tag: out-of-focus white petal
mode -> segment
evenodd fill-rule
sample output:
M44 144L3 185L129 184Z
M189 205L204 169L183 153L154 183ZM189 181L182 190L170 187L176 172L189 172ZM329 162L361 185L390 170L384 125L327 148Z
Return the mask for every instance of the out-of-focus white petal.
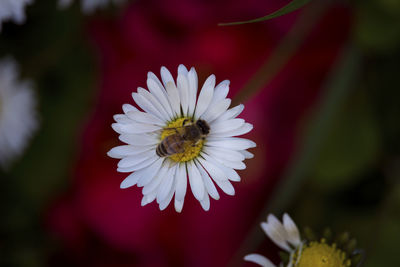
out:
M276 267L270 260L263 256L259 254L249 254L244 257L244 260L250 262L257 264L263 267Z
M287 243L287 234L285 229L281 223L274 215L270 214L269 214L267 218L267 222L265 222L261 223L261 227L270 239L277 245L281 248L285 250L290 252L291 250L288 244Z
M287 239L289 243L296 247L300 245L301 243L299 231L296 225L291 218L287 213L284 213L283 218L283 225L287 233Z
M123 3L127 1L125 0L80 0L81 2L82 12L86 14L90 14L97 10L97 9L104 8L111 2L112 2L117 5L121 5ZM61 8L65 8L71 5L73 1L74 0L59 0L57 5ZM12 0L15 1L19 1L17 0Z
M38 116L36 108L37 100L33 90L33 85L31 81L23 80L19 80L19 75L17 63L11 58L5 58L0 60L0 168L8 170L16 159L21 156L28 144L32 136L36 131L38 127ZM9 2L5 0L5 8L0 2L0 28L1 26L2 12L9 12L7 4L15 4L14 2ZM17 3L15 7L19 8Z

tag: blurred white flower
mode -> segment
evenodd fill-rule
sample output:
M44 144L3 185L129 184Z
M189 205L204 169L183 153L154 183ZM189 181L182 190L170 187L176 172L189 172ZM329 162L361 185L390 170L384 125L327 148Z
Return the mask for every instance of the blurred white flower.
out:
M210 198L219 199L219 195L214 183L224 192L229 195L236 194L230 181L237 182L241 180L235 169L241 170L246 168L243 160L254 156L246 150L257 145L249 139L233 137L245 134L252 130L253 126L242 119L235 118L240 114L245 106L239 105L228 110L231 100L227 97L230 82L226 80L215 86L215 75L209 75L198 95L198 79L196 71L192 67L189 72L184 65L180 65L178 69L178 75L176 83L171 74L165 67L161 68L162 83L153 72L148 72L147 85L149 91L141 88L131 95L143 112L128 104L123 105L124 114L118 114L113 117L117 121L112 126L114 130L120 134L119 139L128 144L113 148L107 153L111 157L121 159L118 164L118 172L134 172L121 183L121 189L137 185L142 188L143 197L142 206L156 200L161 210L166 209L175 194L175 208L178 213L182 210L188 182L195 198L199 201L204 210L208 210L210 206Z
M290 254L290 258L289 263L287 267L293 266L293 262L292 260L295 252L299 249L301 250L302 243L300 239L299 231L296 225L287 213L283 214L283 225L273 214L269 214L266 222L261 222L261 227L267 236L278 246L282 249L286 251ZM258 254L249 254L243 258L247 261L252 262L264 267L277 267L271 261L262 255Z
M103 8L112 1L114 4L118 5L123 3L127 1L125 0L81 0L81 4L82 10L85 14L89 14L94 12L95 10L99 8ZM73 1L74 0L59 0L59 5L61 8L65 8L71 5Z
M12 162L16 158L21 155L34 131L37 129L38 123L36 111L36 98L32 89L32 83L26 80L22 81L18 79L19 74L16 62L10 58L0 60L0 167L7 168Z
M305 238L301 239L298 228L289 215L285 213L283 216L283 224L272 214L268 215L267 221L261 223L261 227L267 236L278 246L290 255L287 261L279 263L279 267L352 267L359 266L358 263L361 259L351 258L360 253L355 250L356 243L354 239L349 239L345 233L342 238L336 239L337 243L328 240L330 234L318 240L314 238ZM277 267L269 259L259 254L249 254L244 257L244 260L255 263L264 267Z
M33 2L33 0L0 0L0 30L1 32L2 22L5 21L11 20L16 23L21 24L25 21L25 5L29 4Z

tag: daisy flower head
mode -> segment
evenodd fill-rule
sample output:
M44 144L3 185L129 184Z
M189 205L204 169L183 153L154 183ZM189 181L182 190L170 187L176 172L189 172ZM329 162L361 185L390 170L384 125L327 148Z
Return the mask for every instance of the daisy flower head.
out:
M0 30L1 32L2 21L12 20L16 23L21 24L25 21L25 5L30 4L34 1L32 0L1 0L0 3Z
M121 4L127 0L81 0L81 5L83 13L87 14L91 14L92 13L96 10L100 8L104 8L107 5L112 1L115 4ZM74 0L59 0L58 4L60 8L65 8L71 5L73 1Z
M36 98L32 89L32 83L28 81L22 81L18 79L18 70L16 62L10 58L0 60L0 167L6 169L11 163L15 159L21 154L27 145L30 138L37 128L38 124L36 109Z
M240 177L236 171L245 169L244 159L254 157L247 149L257 146L254 142L247 139L234 137L248 133L254 126L237 117L245 107L241 104L230 109L231 100L227 96L229 89L229 80L223 81L216 86L216 79L214 75L210 75L203 84L202 89L198 88L198 79L196 71L193 67L189 71L181 64L178 69L178 76L175 82L170 72L165 67L161 67L161 82L152 71L148 73L147 82L148 90L139 87L136 92L132 93L132 97L142 111L127 103L122 106L124 113L113 116L116 122L111 127L120 134L119 139L128 145L115 147L108 152L109 157L121 159L118 164L118 172L133 172L121 184L121 189L136 185L142 188L143 197L141 205L145 205L155 200L159 205L160 210L166 209L174 196L174 205L177 212L181 212L188 185L189 185L194 196L200 203L204 210L209 210L211 198L218 200L219 196L215 183L225 194L234 195L235 191L231 183L240 181Z
M269 214L266 222L261 222L261 228L272 241L286 253L284 258L278 266L297 267L353 267L358 266L361 261L361 251L356 249L356 243L355 239L350 239L348 233L344 233L333 239L332 232L326 228L322 237L317 238L317 235L308 228L305 229L303 238L301 238L299 231L296 225L289 215L285 213L282 218L282 222L277 219L274 215ZM249 254L244 257L244 260L255 263L264 267L275 267L277 266L264 256L259 254Z

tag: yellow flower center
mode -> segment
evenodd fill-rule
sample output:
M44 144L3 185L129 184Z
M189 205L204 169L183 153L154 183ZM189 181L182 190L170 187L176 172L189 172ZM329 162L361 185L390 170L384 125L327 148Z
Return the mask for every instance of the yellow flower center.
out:
M170 156L168 157L171 159L176 162L186 162L191 160L197 157L201 151L203 146L204 142L203 140L199 140L198 142L194 142L186 141L183 144L184 148L184 152L182 153L177 153ZM169 123L163 131L161 135L161 140L162 140L166 137L171 135L176 134L182 135L184 133L183 129L183 123L186 119L192 121L192 119L187 117L183 117L175 120Z
M302 251L299 256L297 251L293 259L294 265L296 267L350 267L351 263L350 259L347 259L345 252L337 248L335 244L330 245L326 244L324 239L322 239L321 242L312 242L304 247Z

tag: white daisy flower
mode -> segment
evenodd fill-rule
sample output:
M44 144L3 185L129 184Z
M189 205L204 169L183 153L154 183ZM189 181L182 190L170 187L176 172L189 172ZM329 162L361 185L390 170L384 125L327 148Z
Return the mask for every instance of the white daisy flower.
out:
M209 210L211 197L218 200L219 196L215 184L224 192L229 195L234 195L235 191L231 183L240 181L240 177L235 170L245 169L244 159L254 157L247 149L257 146L254 142L247 139L233 137L245 134L252 130L253 126L242 119L236 118L245 107L241 104L228 110L231 100L227 97L230 82L226 80L215 86L216 79L214 75L208 76L198 95L198 79L196 71L192 67L189 72L184 65L179 65L176 84L171 74L165 67L161 68L162 83L152 71L148 73L147 84L148 90L139 87L137 92L132 93L132 97L142 111L128 104L122 106L124 113L113 116L117 123L112 124L112 128L120 134L119 139L128 144L113 148L107 153L111 157L121 159L118 164L118 172L133 172L121 184L121 189L133 186L143 187L142 191L143 195L142 206L156 200L161 210L166 209L175 194L174 204L177 212L182 210L188 182L195 198L199 201L204 210Z
M107 5L112 1L115 4L121 4L125 2L127 0L81 0L81 5L83 13L88 14L92 13L96 10L100 8L104 8ZM74 0L59 0L59 5L61 8L65 8L71 5L73 1Z
M36 99L32 89L32 85L30 81L22 81L18 80L18 70L15 61L10 58L0 60L0 166L4 168L8 167L12 160L19 156L25 148L31 136L37 128L38 124L36 112Z
M25 21L25 5L30 4L34 1L32 0L1 0L0 3L0 30L1 32L2 21L12 20L16 23L21 24Z
M333 239L331 231L325 232L323 237L318 240L312 230L305 234L306 238L301 239L298 228L289 215L285 213L283 216L283 224L272 214L268 215L267 221L261 223L261 227L267 236L278 246L286 252L290 256L285 261L280 263L279 266L296 267L354 267L358 266L362 260L362 251L356 249L356 239L350 239L348 233L344 233ZM250 254L244 257L244 260L255 263L264 267L277 267L269 259L259 254Z
M261 227L267 236L278 246L282 249L286 251L290 254L290 258L289 262L287 266L289 267L293 266L292 259L296 250L302 246L299 231L296 225L287 213L283 214L283 225L273 214L269 214L266 222L261 222ZM270 260L262 255L258 254L249 254L243 258L247 261L252 262L264 267L277 267Z

